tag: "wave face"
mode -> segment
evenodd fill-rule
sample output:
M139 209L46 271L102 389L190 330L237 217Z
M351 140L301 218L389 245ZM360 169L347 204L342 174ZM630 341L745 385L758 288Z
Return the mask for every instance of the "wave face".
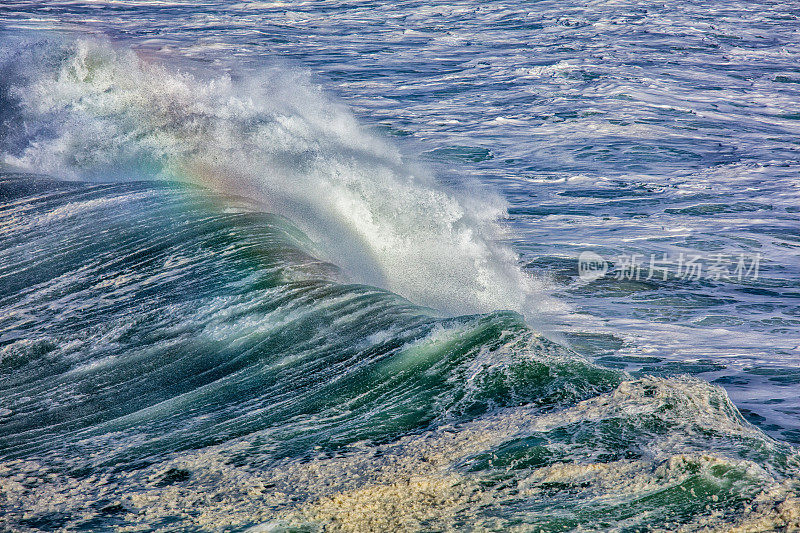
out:
M3 183L14 231L4 243L5 276L2 296L8 313L5 330L27 331L24 339L7 338L2 352L10 406L2 448L7 457L26 457L33 453L73 468L98 464L121 466L155 458L169 452L217 443L273 427L277 456L304 454L314 445L334 446L367 438L386 439L423 426L447 411L488 410L487 400L470 399L469 387L459 384L484 349L529 342L519 314L503 314L442 320L388 292L365 286L334 283L335 269L314 259L304 250L305 236L283 219L254 212L214 212L203 193L144 183L89 186L41 181L31 177L10 176Z
M501 243L503 203L483 193L453 193L404 160L394 148L362 131L352 116L304 80L277 70L240 78L181 73L142 60L136 53L89 41L18 41L2 55L3 169L0 186L0 524L11 530L84 529L309 531L322 530L513 530L532 531L765 530L798 527L798 451L747 423L722 389L692 377L655 377L596 366L530 327L541 307L556 305L516 266L516 256Z

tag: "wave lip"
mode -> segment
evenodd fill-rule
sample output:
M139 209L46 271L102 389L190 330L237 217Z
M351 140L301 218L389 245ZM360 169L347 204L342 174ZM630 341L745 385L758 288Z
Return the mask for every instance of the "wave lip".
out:
M93 180L167 179L201 184L218 191L246 196L259 202L264 210L288 217L319 245L318 253L341 267L353 281L387 288L420 304L454 314L504 309L520 312L532 320L543 310L557 305L545 296L544 285L522 272L511 249L499 242L506 236L500 220L506 216L505 203L487 190L457 192L443 188L424 170L406 162L396 148L364 131L348 111L331 101L303 75L274 68L243 79L195 74L147 62L134 53L95 40L29 42L22 40L8 44L23 51L3 50L3 107L12 110L8 120L16 125L1 146L5 164L57 176Z

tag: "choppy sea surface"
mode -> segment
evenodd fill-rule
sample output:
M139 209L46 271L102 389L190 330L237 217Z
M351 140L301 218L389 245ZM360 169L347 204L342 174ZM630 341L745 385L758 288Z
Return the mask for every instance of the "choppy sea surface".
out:
M0 4L0 524L2 530L165 531L794 531L800 529L800 106L800 4L774 2L332 2L10 1Z

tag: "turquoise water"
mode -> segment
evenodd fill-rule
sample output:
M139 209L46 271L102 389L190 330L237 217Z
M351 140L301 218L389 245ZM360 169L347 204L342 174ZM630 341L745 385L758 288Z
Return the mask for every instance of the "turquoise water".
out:
M797 54L797 12L771 4L481 3L430 4L91 2L10 3L0 6L0 147L0 524L10 530L314 530L729 531L790 530L798 526L798 309ZM586 272L586 257L596 258L603 270Z

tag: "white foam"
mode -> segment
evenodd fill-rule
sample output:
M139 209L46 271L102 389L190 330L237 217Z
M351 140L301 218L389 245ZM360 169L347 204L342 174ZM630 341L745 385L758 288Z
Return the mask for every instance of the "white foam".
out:
M248 531L287 531L293 527L342 531L418 531L422 529L459 530L468 522L476 529L513 530L513 524L540 524L553 516L549 510L519 509L511 518L496 510L523 501L552 501L555 509L565 505L609 511L642 502L673 490L692 490L691 479L698 476L717 483L725 483L719 472L737 471L738 481L726 490L736 494L753 494L752 502L727 514L711 508L682 524L666 524L657 515L637 514L614 525L622 527L694 531L748 531L793 530L800 526L796 475L786 476L728 451L698 451L692 441L710 439L709 432L732 442L750 439L762 443L764 452L774 449L776 444L734 416L723 392L697 380L649 378L624 382L615 390L559 411L543 414L530 407L508 408L458 426L447 425L383 445L356 443L339 454L325 454L302 461L280 461L252 467L231 461L231 456L252 452L269 437L269 431L200 450L186 451L142 469L102 474L79 479L60 474L50 474L36 461L0 461L0 494L36 515L56 511L69 513L75 521L96 517L95 503L102 498L119 504L120 519L153 530L167 517L181 519L184 525L201 529L240 528L261 522ZM460 466L462 461L540 431L567 427L577 421L625 420L647 426L649 420L664 420L674 429L650 441L641 458L601 462L585 456L529 468L499 469L511 482L491 483L494 471L469 471ZM189 472L188 480L173 485L158 483L172 468ZM16 511L0 517L1 525L15 525L22 514ZM583 523L581 531L607 530L602 524ZM713 504L716 496L699 493L694 498ZM554 498L553 487L564 487Z

